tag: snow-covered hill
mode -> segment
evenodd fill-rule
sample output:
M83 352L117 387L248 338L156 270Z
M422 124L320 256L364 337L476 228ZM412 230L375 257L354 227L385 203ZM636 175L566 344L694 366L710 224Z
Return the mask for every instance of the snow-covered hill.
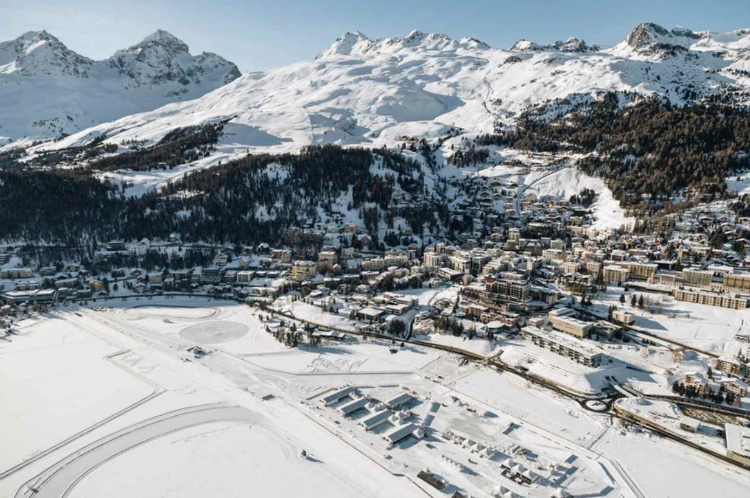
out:
M615 47L601 48L574 38L544 46L524 39L509 50L493 49L483 42L469 38L454 40L446 36L415 31L405 37L372 40L360 33L347 33L311 61L294 64L263 73L246 74L227 85L193 101L171 104L155 110L95 126L45 148L78 145L105 133L109 141L121 143L128 140L157 141L172 129L230 119L228 139L238 146L268 150L295 150L304 145L325 143L378 145L392 145L400 137L438 136L455 127L471 133L491 131L495 122L508 123L529 106L575 95L589 96L609 91L661 94L678 103L712 94L736 90L746 98L750 83L750 31L742 30L729 33L695 32L680 27L670 31L654 24L640 24Z
M190 54L187 45L169 33L159 30L134 46L116 52L111 58L101 61L93 61L70 50L56 38L45 31L29 32L12 41L0 43L0 136L14 139L23 137L38 138L52 138L125 116L157 108L167 103L195 99L237 78L240 74L236 66L216 54L206 53L195 56Z

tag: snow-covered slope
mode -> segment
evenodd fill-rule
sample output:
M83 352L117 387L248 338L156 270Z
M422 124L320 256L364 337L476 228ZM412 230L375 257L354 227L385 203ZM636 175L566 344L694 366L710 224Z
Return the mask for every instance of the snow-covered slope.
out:
M400 136L438 135L455 126L471 132L490 131L496 121L511 123L517 114L528 106L577 94L590 95L607 91L630 91L643 94L660 93L675 102L732 89L745 91L749 88L750 30L721 34L707 32L695 33L680 27L671 31L652 24L642 24L635 28L618 46L601 49L574 38L543 47L528 41L519 42L510 50L498 50L472 38L453 40L446 36L415 31L405 37L372 40L360 33L346 33L314 60L294 64L264 73L246 74L225 86L194 101L171 104L151 112L135 115L88 129L52 146L63 147L81 143L105 133L110 141L121 142L134 139L154 142L174 128L231 119L235 140L249 148L294 150L306 144L334 143L343 144L390 145Z
M111 58L101 61L93 61L70 50L56 38L45 31L27 33L14 40L0 43L0 137L16 138L27 137L51 138L136 113L154 109L171 102L195 99L237 78L240 74L236 66L217 55L209 53L191 56L187 45L169 33L159 30L132 47L116 52Z

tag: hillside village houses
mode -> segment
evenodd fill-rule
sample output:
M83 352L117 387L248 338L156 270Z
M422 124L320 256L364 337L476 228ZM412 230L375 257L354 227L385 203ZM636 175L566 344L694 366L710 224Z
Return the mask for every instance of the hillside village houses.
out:
M472 229L451 241L401 228L397 246L389 247L355 224L338 222L288 229L282 234L280 245L205 247L183 243L178 235L168 241L113 241L101 243L94 258L85 262L47 260L34 265L18 263L25 256L19 248L2 253L11 255L0 270L0 299L11 306L76 300L103 299L109 296L189 293L268 303L281 296L304 299L320 309L386 332L393 320L403 320L421 333L437 333L441 315L465 323L464 332L490 337L518 335L531 345L593 369L607 361L607 353L595 347L597 340L609 340L638 323L629 301L615 308L608 317L594 318L580 309L605 288L629 288L628 299L640 290L660 293L680 303L744 310L750 297L750 261L729 246L709 247L705 235L694 230L697 225L709 231L720 223L718 214L686 213L668 238L635 234L624 230L594 229L589 211L567 201L524 195L522 212L496 210L495 204L468 201L457 208L461 215L472 220ZM724 388L742 394L748 371L746 360L727 358L717 362L716 370L725 373ZM513 188L483 179L468 194L495 201L508 197L513 204ZM406 291L417 288L455 289L455 298L420 303Z

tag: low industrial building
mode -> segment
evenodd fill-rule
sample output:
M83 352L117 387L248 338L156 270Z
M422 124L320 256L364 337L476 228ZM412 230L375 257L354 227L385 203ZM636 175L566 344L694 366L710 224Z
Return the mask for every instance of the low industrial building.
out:
M333 392L321 398L320 402L327 406L333 405L341 400L345 397L349 396L357 391L352 387L347 387Z
M389 446L395 444L404 439L413 433L418 427L412 423L408 423L401 426L397 427L391 431L383 435L382 438Z
M394 413L390 410L384 410L366 417L365 417L358 421L359 425L368 431L372 430L381 425L389 421L389 417Z
M725 426L725 434L727 450L727 457L743 465L750 466L750 428L744 427L738 425L726 423Z
M38 290L15 291L8 291L0 295L4 302L9 304L32 303L50 303L57 300L57 289L36 289Z

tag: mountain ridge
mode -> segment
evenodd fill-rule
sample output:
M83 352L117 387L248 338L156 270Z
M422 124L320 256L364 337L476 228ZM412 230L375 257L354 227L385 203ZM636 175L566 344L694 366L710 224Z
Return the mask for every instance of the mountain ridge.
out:
M8 98L7 104L0 109L0 137L19 138L26 137L51 138L96 124L139 112L147 111L171 102L196 98L241 76L237 66L216 54L205 52L194 56L190 54L188 45L166 31L159 30L132 46L119 50L109 58L97 61L81 55L68 48L57 38L45 30L27 32L13 40L0 43L0 87Z
M489 133L497 126L511 126L518 115L531 107L570 99L587 100L608 92L663 96L676 106L722 95L731 95L742 103L750 102L750 37L741 30L723 34L676 29L672 32L653 24L642 23L613 47L595 47L575 38L536 50L498 50L469 37L456 40L440 34L428 34L415 30L404 37L371 39L360 32L345 33L314 59L285 66L262 73L247 74L196 100L172 105L90 128L47 147L75 146L106 134L106 140L118 144L133 141L153 143L174 129L230 120L227 127L237 146L262 151L295 151L306 145L332 143L342 145L391 146L402 137L437 137L456 129L463 133Z

